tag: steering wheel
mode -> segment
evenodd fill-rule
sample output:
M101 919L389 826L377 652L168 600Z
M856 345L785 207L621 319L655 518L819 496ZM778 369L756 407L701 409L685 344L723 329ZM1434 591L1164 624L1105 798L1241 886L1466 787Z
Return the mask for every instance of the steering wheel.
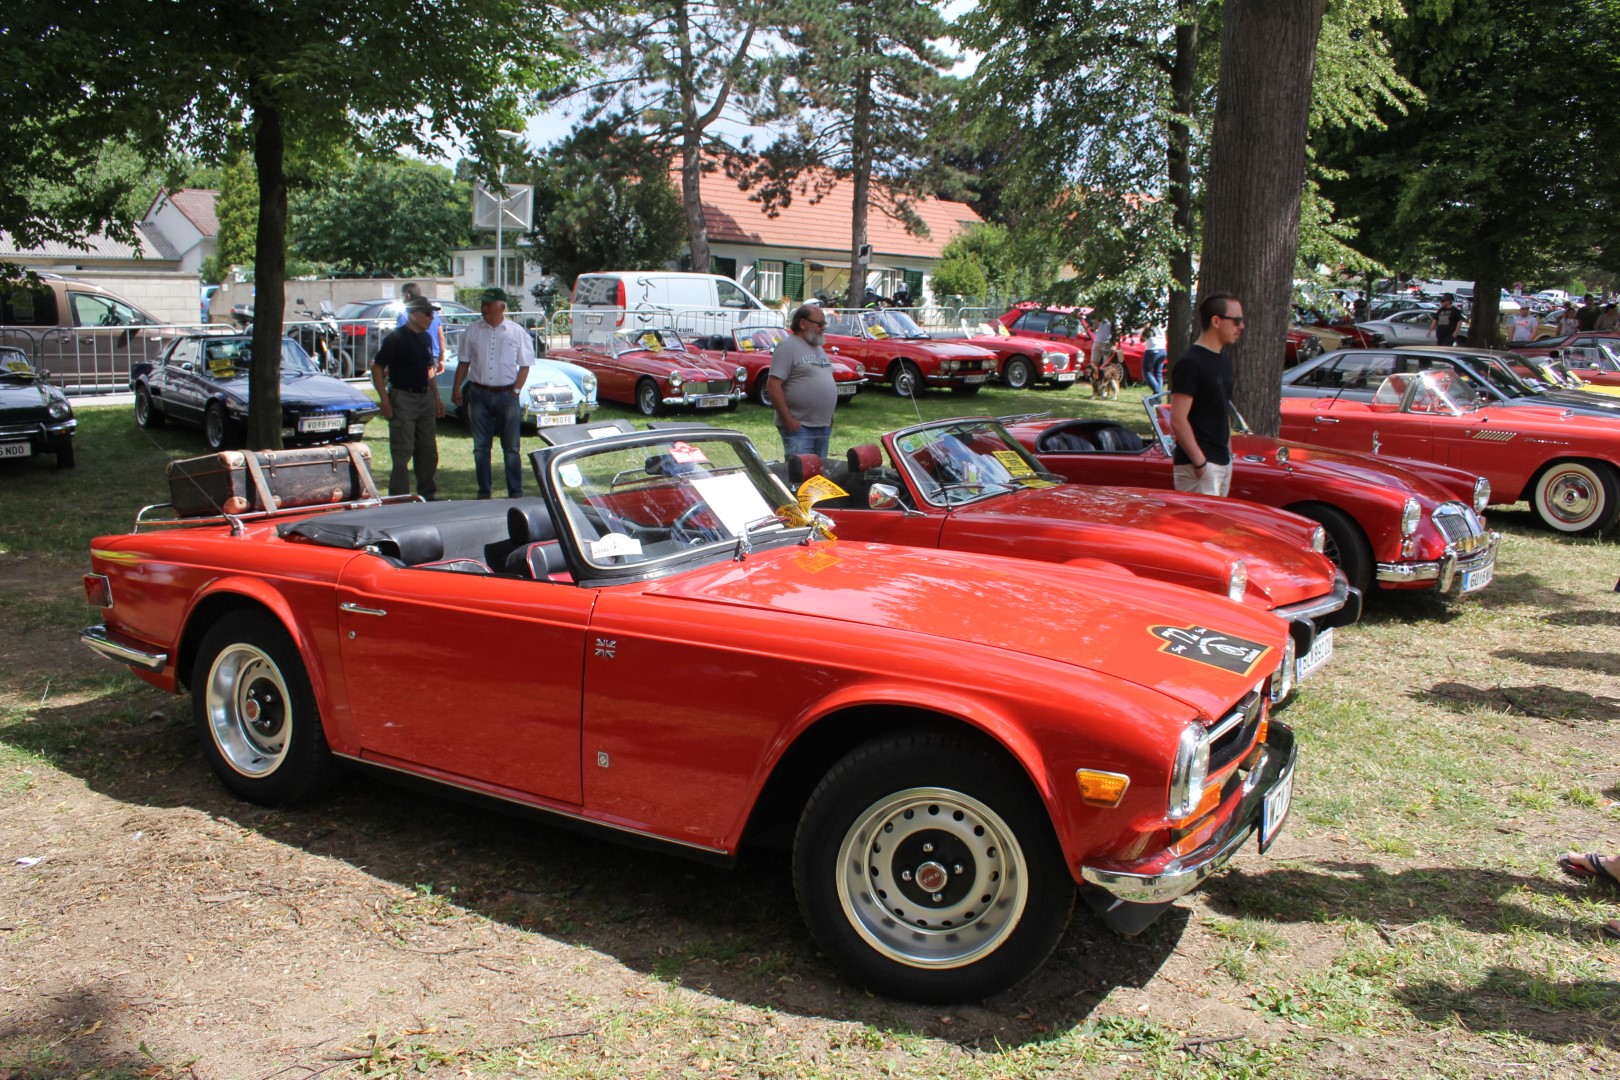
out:
M724 540L725 536L720 527L694 524L695 520L700 514L709 513L713 516L707 504L701 502L689 507L679 515L671 525L671 538L681 543L691 546Z

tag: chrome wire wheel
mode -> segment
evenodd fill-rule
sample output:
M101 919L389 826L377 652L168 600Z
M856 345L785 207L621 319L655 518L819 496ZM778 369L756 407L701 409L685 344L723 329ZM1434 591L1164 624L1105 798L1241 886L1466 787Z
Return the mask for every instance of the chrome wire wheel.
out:
M210 735L223 760L232 769L248 778L264 777L277 772L286 757L295 720L289 689L280 669L269 655L252 644L238 643L222 650L211 665L203 690L205 716Z
M1016 929L1028 903L1028 872L1024 852L1008 824L988 806L972 797L950 789L926 787L901 790L869 806L853 820L840 845L836 874L837 893L850 926L881 956L910 967L937 969L962 967L996 951Z

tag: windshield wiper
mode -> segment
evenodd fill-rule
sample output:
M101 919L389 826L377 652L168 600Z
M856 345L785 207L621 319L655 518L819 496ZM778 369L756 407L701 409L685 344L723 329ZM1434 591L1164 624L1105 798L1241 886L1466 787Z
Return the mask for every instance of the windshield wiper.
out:
M946 496L947 505L951 505L950 492L954 490L971 489L987 494L992 494L996 491L1010 491L1019 490L1019 487L1004 481L959 481L939 485L942 493Z
M753 550L753 546L750 536L755 530L771 524L786 527L786 523L774 513L746 522L736 538L736 545L733 556L734 561L744 561L745 556Z

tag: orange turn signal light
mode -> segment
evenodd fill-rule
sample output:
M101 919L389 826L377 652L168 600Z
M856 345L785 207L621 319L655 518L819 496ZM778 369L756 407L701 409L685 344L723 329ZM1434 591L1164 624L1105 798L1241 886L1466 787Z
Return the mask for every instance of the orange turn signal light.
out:
M1119 805L1130 784L1130 779L1126 774L1086 769L1081 769L1076 771L1076 776L1082 801L1089 805L1112 808Z

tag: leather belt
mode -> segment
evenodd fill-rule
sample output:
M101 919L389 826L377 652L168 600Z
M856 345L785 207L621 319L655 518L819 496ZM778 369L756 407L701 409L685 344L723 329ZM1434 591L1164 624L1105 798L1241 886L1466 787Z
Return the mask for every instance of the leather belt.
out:
M431 388L425 387L417 389L394 386L390 389L400 392L416 394L425 394L429 392Z
M476 388L493 393L505 393L511 390L510 385L496 386L474 382L469 383Z

